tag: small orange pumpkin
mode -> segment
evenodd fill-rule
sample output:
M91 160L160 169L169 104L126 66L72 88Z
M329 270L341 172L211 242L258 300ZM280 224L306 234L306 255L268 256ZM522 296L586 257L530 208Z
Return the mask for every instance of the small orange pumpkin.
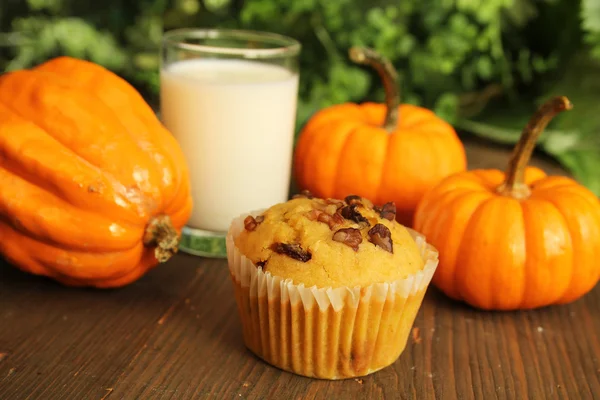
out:
M121 286L134 281L159 262L166 261L177 249L180 230L190 216L192 205L187 167L181 150L173 137L160 123L151 109L133 87L111 72L93 63L60 56L33 69L11 72L0 76L0 252L9 261L26 272L51 277L66 285L105 287Z
M427 109L407 104L399 105L399 97L396 72L390 62L370 49L351 48L350 58L357 63L370 65L376 69L384 83L386 94L386 104L367 103L359 104L347 103L328 107L316 113L301 131L295 152L294 170L295 178L300 189L306 189L319 197L343 198L349 194L356 194L366 198L378 205L392 200L397 206L397 221L410 227L417 204L426 191L446 176L466 169L466 159L464 147L451 126Z
M428 193L419 204L415 218L415 229L423 233L440 252L439 266L433 279L433 284L452 298L464 301L478 308L500 310L526 309L571 302L581 297L594 287L600 276L600 202L594 194L570 178L557 176L548 176L538 168L526 168L538 137L554 115L573 106L566 97L556 97L542 106L527 125L512 155L506 174L496 170L477 170L456 174L445 179Z

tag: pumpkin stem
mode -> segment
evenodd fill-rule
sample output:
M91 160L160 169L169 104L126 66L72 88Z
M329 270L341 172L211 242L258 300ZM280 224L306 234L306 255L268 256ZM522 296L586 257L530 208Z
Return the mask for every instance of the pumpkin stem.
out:
M399 117L398 108L400 101L400 95L397 83L397 73L392 64L389 60L372 49L359 47L352 47L349 51L350 60L358 64L365 65L369 65L377 71L383 82L385 91L386 114L383 126L388 132L392 132L396 129Z
M527 198L530 194L530 190L525 181L525 170L530 160L538 138L551 120L562 111L569 110L573 107L569 99L563 96L558 96L549 100L540 107L530 120L524 129L518 142L513 150L506 172L504 183L498 188L498 192L503 195L510 196L519 199Z
M144 236L144 244L147 246L156 246L155 251L155 256L158 261L162 263L168 260L178 251L179 239L178 233L173 226L170 217L167 215L160 215L151 218L146 228Z

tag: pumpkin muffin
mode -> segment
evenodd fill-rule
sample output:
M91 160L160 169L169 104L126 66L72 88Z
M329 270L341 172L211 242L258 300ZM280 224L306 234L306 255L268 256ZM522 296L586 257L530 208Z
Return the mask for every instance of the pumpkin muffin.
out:
M437 265L437 251L425 243L423 236L395 222L395 206L391 202L378 207L360 196L348 196L343 200L314 198L310 193L305 192L289 201L275 205L264 211L242 216L233 221L227 236L228 260L246 345L252 352L274 366L305 376L329 379L340 379L366 375L392 364L404 349L411 328L425 292Z

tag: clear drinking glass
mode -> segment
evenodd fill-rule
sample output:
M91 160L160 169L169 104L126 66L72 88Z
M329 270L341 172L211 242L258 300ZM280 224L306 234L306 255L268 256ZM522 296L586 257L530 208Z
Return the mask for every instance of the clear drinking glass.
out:
M161 119L180 144L189 167L194 205L193 212L183 232L180 250L199 255L225 257L225 235L233 218L250 211L267 207L286 200L289 190L298 87L298 57L301 46L296 40L272 33L232 30L179 29L165 32L162 45L160 95Z

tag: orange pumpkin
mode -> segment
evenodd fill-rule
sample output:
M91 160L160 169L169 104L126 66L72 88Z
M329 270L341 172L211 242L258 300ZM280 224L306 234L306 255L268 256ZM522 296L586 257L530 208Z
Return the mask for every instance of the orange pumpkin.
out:
M446 176L466 169L465 151L452 126L436 116L432 111L412 105L404 104L399 106L399 97L395 71L390 62L370 49L352 48L349 55L354 62L372 65L381 76L386 90L386 104L368 103L359 104L347 103L326 108L316 113L301 131L295 152L294 170L295 178L300 189L306 189L320 197L342 198L351 193L367 198L376 204L393 201L397 208L397 221L410 227L417 204L426 191Z
M548 176L539 169L526 167L538 137L553 116L562 110L571 108L570 102L564 96L552 99L540 108L526 127L512 155L506 174L496 170L477 170L456 174L445 179L425 196L417 209L414 225L440 253L439 265L433 280L434 285L452 298L464 301L478 308L501 310L528 309L574 301L593 289L600 276L600 202L594 194L568 177Z
M191 200L188 173L181 150L175 140L157 119L152 110L129 84L104 68L86 61L63 57L48 61L34 69L9 72L0 77L0 254L24 271L53 278L66 285L105 287L121 286L134 281L159 262L166 261L177 249L180 230L191 214Z

